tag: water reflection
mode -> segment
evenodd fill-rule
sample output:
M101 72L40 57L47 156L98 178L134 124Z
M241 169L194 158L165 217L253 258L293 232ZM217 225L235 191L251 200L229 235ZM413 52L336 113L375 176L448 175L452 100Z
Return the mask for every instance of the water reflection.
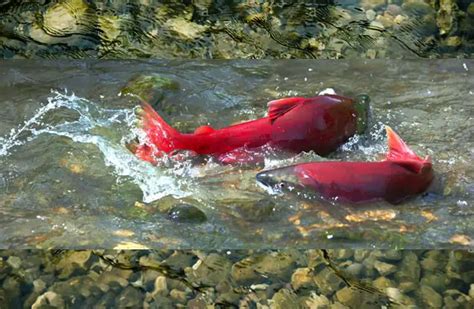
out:
M326 59L349 58L400 58L472 56L474 45L474 4L464 0L431 1L415 0L385 1L374 0L289 2L283 1L192 1L144 1L140 2L120 1L103 1L66 0L62 1L3 1L0 5L0 58L150 58L322 58Z

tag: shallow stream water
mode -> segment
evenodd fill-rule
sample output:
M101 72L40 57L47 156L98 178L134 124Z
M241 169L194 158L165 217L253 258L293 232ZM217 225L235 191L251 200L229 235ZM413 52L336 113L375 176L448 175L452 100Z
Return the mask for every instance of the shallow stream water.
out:
M198 248L202 249L237 248L335 248L350 244L352 248L450 248L472 246L474 237L473 160L474 61L454 60L390 61L385 60L321 61L302 60L282 61L6 61L0 62L0 214L0 246L4 248L60 247L75 248ZM138 93L148 99L170 124L185 132L205 123L218 127L264 116L267 101L286 96L312 96L329 87L344 95L353 96L366 92L371 98L372 116L369 133L353 139L326 159L308 152L289 159L269 156L263 166L223 166L213 162L196 162L190 159L156 167L137 159L125 145L138 134L135 111L140 101L126 92ZM313 160L355 160L372 161L381 159L387 150L383 124L390 125L420 156L431 155L437 179L427 193L397 206L379 203L354 207L306 200L294 195L272 196L256 185L255 174L262 169ZM192 205L202 220L177 220L171 213L181 204ZM136 81L145 76L160 76L151 88L145 88Z

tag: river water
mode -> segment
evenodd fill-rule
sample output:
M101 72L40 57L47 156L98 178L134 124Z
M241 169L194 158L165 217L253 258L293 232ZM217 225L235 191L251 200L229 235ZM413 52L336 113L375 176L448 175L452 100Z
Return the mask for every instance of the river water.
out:
M152 60L130 61L29 61L13 60L0 62L0 224L0 247L5 248L162 248L199 249L304 248L339 248L348 244L353 248L459 248L473 245L474 194L473 141L474 61L460 59L444 60L378 60L206 61L170 61ZM139 134L135 113L139 100L125 92L141 92L170 124L185 132L205 123L218 127L264 116L267 101L286 96L312 96L327 88L334 88L337 93L349 96L367 93L372 101L370 131L364 136L357 136L327 158L308 153L285 159L273 154L260 166L223 166L213 162L199 162L189 159L156 167L139 160L127 149L126 144ZM427 193L397 206L383 203L351 206L309 201L295 195L271 196L256 184L255 175L260 170L314 160L351 160L374 161L382 158L386 150L384 125L390 125L420 156L431 155L437 177ZM178 220L169 213L183 204L191 205L202 220ZM159 76L153 87L144 89L138 81L145 76Z

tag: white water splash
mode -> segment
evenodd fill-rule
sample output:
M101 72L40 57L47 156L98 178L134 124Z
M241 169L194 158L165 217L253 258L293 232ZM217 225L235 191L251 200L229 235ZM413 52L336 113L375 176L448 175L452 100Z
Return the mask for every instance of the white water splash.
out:
M96 104L83 98L78 97L73 94L61 93L56 91L52 91L53 96L48 98L48 103L37 111L34 116L29 119L17 129L12 129L9 135L0 139L1 146L0 151L0 156L8 156L13 148L21 146L42 134L50 134L67 137L75 142L93 144L101 151L104 157L105 164L114 168L116 176L127 178L139 186L143 193L143 201L148 203L169 195L179 198L187 196L192 193L181 188L186 185L186 180L174 177L176 172L182 175L186 175L186 167L181 166L172 170L156 168L139 159L126 148L126 142L132 139L139 132L133 129L133 125L136 121L134 111L128 109L116 110L101 108ZM57 125L42 124L42 120L48 112L58 110L60 107L79 113L79 119L71 122L63 122ZM120 142L116 141L109 137L92 132L97 128L108 128L117 123L122 123L130 129L129 134L121 138ZM22 135L28 135L25 139Z

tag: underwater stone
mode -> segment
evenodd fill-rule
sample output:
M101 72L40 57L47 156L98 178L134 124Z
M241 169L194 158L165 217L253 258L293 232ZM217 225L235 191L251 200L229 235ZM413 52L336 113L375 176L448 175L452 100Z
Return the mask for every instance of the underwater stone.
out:
M418 288L418 284L417 282L407 281L402 281L404 282L400 282L398 288L404 293L408 293L413 291L417 289Z
M442 270L443 267L446 262L446 259L445 254L440 251L436 250L429 250L424 256L420 264L423 270L433 272Z
M99 27L101 30L100 36L103 41L113 41L117 39L118 39L121 34L121 21L119 17L115 15L100 15L98 18L98 23Z
M380 258L384 260L393 261L399 261L402 259L403 255L402 256L402 251L398 250L385 250L387 251L383 251L383 253L381 257Z
M437 273L435 274L431 273L427 273L429 274L424 274L424 275L421 279L420 284L432 287L434 289L438 292L443 292L446 288L446 282L447 280L446 275L442 273Z
M371 21L375 20L376 15L377 15L375 11L371 9L366 11L366 16L369 21Z
M174 304L171 299L170 299L167 297L160 296L157 296L153 297L152 301L147 304L146 302L144 308L154 308L158 309L165 308L175 308Z
M173 206L168 213L168 218L172 221L182 223L204 223L207 219L205 213L198 208L192 205L188 204L178 204Z
M322 294L328 295L340 289L343 284L344 284L341 278L335 274L333 270L328 267L327 267L323 269L318 273L318 274L314 276L314 281L316 285L317 286L318 286Z
M85 264L89 261L91 254L91 250L84 250L82 251L71 251L67 252L55 266L57 270L60 270L59 278L66 278L70 276L74 271L78 270L85 271L86 266Z
M372 283L374 287L382 291L389 287L394 287L394 283L389 279L385 277L380 277L375 280Z
M420 277L420 270L421 272L420 266L418 262L418 258L416 254L410 251L406 251L401 263L400 269L396 272L395 277L399 282L406 281L418 282Z
M407 0L409 1L404 1L402 8L407 14L412 15L416 17L422 16L430 14L434 14L434 9L428 4L422 0Z
M297 295L293 292L287 289L282 289L273 295L273 296L271 300L271 308L278 309L297 308L299 307Z
M274 214L275 204L273 201L266 199L262 199L256 202L241 203L237 205L239 214L245 219L252 222L259 222L270 219Z
M187 299L187 295L186 292L176 289L172 289L170 292L170 297L174 300L180 303L186 303Z
M348 287L344 287L344 288L336 292L336 297L339 302L351 308L363 308L364 298L362 294L359 290L353 289Z
M430 308L441 308L443 304L443 300L440 294L439 294L432 288L428 286L422 285L420 288L419 292L421 299L425 305L429 307Z
M471 3L468 7L466 11L469 16L474 17L474 2L472 3Z
M351 258L354 254L354 250L348 249L338 249L336 250L328 250L329 255L330 253L331 258L338 260L347 260Z
M132 95L136 96L145 101L153 105L162 100L165 96L168 91L176 91L180 88L179 84L175 81L169 78L163 76L159 74L149 74L147 75L140 75L136 76L127 82L127 83L120 91L120 95Z
M354 260L357 262L361 262L369 256L370 252L371 251L359 249L356 249L354 252Z
M456 20L457 6L454 0L440 0L440 8L437 13L436 21L439 28L440 35L444 35L450 33L454 26Z
M232 271L231 269L232 278L240 284L256 284L269 279L267 278L278 280L288 280L291 275L295 265L295 255L281 252L272 252L268 254L261 254L247 257L232 265ZM265 274L264 278L261 274Z
M391 287L387 287L385 290L387 296L396 301L404 305L409 306L415 305L415 304L414 300L407 296L401 293L401 292L399 289Z
M328 298L324 295L317 295L316 293L312 292L310 297L306 299L303 303L304 308L328 308L330 304L330 302Z
M134 288L131 286L127 286L120 294L117 298L117 301L116 306L122 308L136 308L140 307L143 303L144 298L144 294L139 291L138 289Z
M37 298L35 302L31 307L33 309L38 309L48 307L48 306L54 308L64 308L65 304L63 298L59 295L54 292L48 291Z
M443 297L444 304L443 308L449 309L453 308L473 308L474 306L474 300L469 296L457 290L451 289L444 291L444 299Z
M60 36L83 33L87 33L91 29L92 29L95 22L95 17L92 16L93 12L89 10L88 4L82 0L66 0L56 4L48 8L43 16L43 28L45 32L52 36Z
M155 280L154 287L155 287L153 292L152 293L153 296L158 295L162 296L166 296L168 294L167 279L166 277L162 276L158 276Z
M387 4L386 12L394 17L402 13L402 10L400 6L395 4L389 4L388 6Z
M33 281L34 291L35 293L39 293L43 292L46 288L46 284L43 280L39 279L37 279Z
M297 290L302 287L308 287L313 285L314 287L314 282L312 277L312 273L311 269L307 268L297 268L292 275L291 280L291 284L294 290Z
M198 282L205 285L215 286L222 281L226 280L231 270L232 262L223 255L212 253L199 260L191 267L186 267L185 272L190 281L194 282Z
M367 10L372 9L378 8L386 4L386 1L384 0L361 0L360 4L363 8Z
M347 272L347 273L355 277L361 276L364 270L364 265L363 265L359 263L354 263L350 265L344 270Z
M22 262L20 257L15 256L11 256L7 259L6 263L12 267L12 268L17 269L20 267Z
M444 44L447 46L453 47L457 47L461 45L462 41L461 37L457 36L450 36L444 40Z
M374 268L378 271L380 275L385 276L394 273L397 269L398 268L394 265L388 263L377 261L375 261L374 264Z
M208 27L192 22L188 21L181 17L176 17L178 18L173 18L168 20L165 25L168 29L182 39L187 40L194 40L201 36L206 30L207 32Z

